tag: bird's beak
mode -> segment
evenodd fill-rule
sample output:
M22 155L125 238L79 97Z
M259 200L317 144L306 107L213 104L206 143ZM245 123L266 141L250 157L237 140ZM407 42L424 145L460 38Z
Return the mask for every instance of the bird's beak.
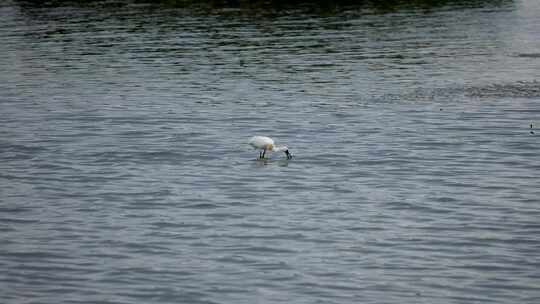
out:
M292 159L292 154L287 150L284 151L287 157L287 159Z

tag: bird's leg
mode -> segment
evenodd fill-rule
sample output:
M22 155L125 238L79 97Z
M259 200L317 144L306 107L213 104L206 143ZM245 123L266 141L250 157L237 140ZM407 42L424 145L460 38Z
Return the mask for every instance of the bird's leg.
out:
M259 159L262 159L263 155L262 157L262 151L260 151L259 154Z
M266 151L266 149L264 149L262 153L262 157L260 158L264 159Z

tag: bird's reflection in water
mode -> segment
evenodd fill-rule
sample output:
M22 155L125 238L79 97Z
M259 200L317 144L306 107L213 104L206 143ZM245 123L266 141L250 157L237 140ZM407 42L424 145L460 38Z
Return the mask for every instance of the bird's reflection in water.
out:
M282 167L287 167L289 164L289 159L284 159L274 160L267 158L263 158L265 159L255 159L254 162L257 167L262 167L270 165L276 165Z

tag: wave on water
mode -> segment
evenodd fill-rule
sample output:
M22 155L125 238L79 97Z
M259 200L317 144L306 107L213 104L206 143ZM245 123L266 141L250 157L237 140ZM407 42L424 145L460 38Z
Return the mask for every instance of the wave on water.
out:
M488 97L501 97L524 98L533 98L540 97L540 82L535 80L533 81L519 81L511 83L497 84L489 84L491 85L473 87L465 88L465 92L466 96L473 97L483 98Z

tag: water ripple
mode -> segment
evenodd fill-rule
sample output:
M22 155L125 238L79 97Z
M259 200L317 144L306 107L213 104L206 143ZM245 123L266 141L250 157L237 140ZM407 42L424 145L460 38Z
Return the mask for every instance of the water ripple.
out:
M6 303L143 303L315 303L424 303L442 302L537 303L540 265L539 185L538 98L538 4L534 1L420 1L382 5L371 1L355 5L343 0L330 7L307 4L299 7L258 5L181 7L180 3L149 3L145 1L35 2L14 0L0 4L0 140L0 291ZM289 146L294 158L288 161L280 152L261 162L245 142L255 134L268 135Z

